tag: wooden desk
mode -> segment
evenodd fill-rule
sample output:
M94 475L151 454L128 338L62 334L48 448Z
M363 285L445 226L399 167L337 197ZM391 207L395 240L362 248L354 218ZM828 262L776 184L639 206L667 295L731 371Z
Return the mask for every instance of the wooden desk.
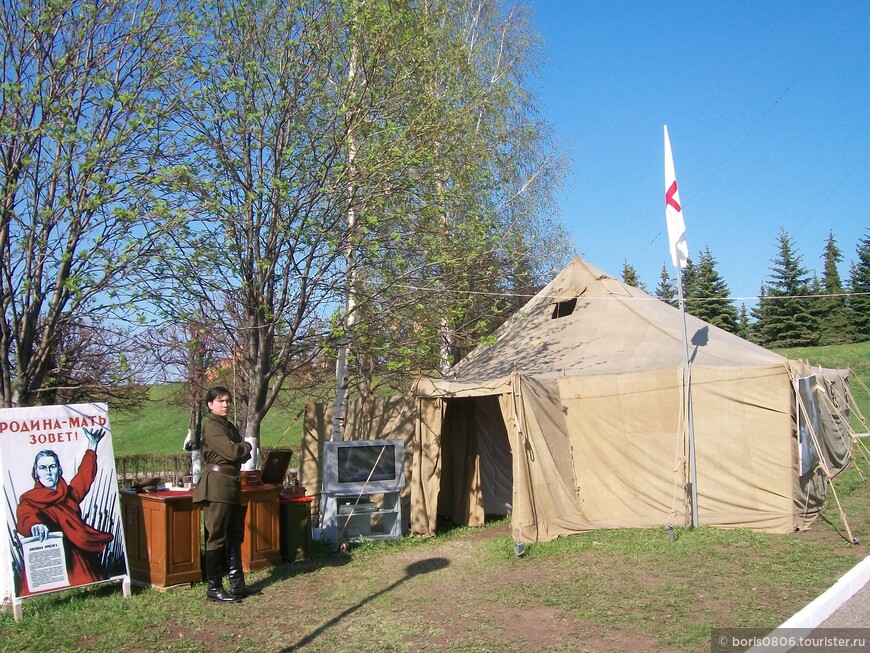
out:
M247 506L245 521L245 533L242 545L242 562L244 571L247 572L281 564L280 545L279 494L282 486L273 484L242 486L242 503Z
M132 490L121 490L121 503L131 580L138 585L149 585L163 588L196 582L202 579L202 559L201 512L199 505L192 502L192 490L163 490L152 493L137 493ZM242 544L242 565L245 572L262 569L280 563L279 484L242 487L242 503L247 506L244 540Z
M135 584L166 587L199 581L202 577L200 511L198 505L192 503L192 491L163 491L151 493L138 493L132 490L121 490L120 494L128 561L131 579Z

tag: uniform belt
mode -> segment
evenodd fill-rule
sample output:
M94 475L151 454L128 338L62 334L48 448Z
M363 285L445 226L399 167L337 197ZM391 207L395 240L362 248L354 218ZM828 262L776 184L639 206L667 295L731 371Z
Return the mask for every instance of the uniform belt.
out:
M218 473L239 478L239 471L231 466L220 465L210 464L207 463L205 466L207 470Z

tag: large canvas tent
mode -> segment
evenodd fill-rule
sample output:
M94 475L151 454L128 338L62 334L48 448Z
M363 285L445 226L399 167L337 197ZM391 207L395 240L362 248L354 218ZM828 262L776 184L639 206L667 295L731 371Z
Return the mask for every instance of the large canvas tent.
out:
M548 540L564 534L602 528L689 525L692 520L689 451L688 407L692 407L699 524L727 528L744 527L782 533L808 526L825 502L826 481L850 463L851 449L848 427L848 384L845 372L808 368L692 317L686 316L690 378L686 379L681 311L613 278L577 257L494 334L493 342L474 349L446 378L421 378L410 395L393 403L395 432L378 431L373 437L402 437L407 440L410 528L416 533L433 533L439 514L461 524L483 524L485 515L510 513L514 539L526 542ZM382 406L369 411L357 405L345 429L345 438L370 437L373 414L386 421ZM316 470L317 444L324 436L322 410L311 407L305 432L309 469Z

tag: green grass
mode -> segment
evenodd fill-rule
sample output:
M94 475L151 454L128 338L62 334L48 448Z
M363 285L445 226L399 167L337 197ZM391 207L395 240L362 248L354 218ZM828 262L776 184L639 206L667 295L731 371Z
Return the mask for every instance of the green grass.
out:
M870 340L859 343L813 347L782 349L773 350L778 353L792 359L807 360L811 363L833 368L850 368L856 373L865 378L870 377Z
M709 651L711 628L739 627L774 628L812 600L867 554L844 541L839 513L832 501L809 533L774 535L745 530L677 529L675 541L669 541L664 528L595 531L528 546L522 560L514 556L512 539L504 533L504 521L480 529L456 528L432 538L406 538L397 542L369 543L346 554L334 554L319 546L310 560L249 574L248 581L263 587L264 594L229 607L205 603L203 585L166 592L135 588L132 598L124 599L115 584L68 591L25 600L23 621L14 622L9 611L0 615L0 651L28 652L89 650L95 653L126 650L148 653L204 653L208 651L293 651L347 653L492 651L536 650L554 653L634 651ZM870 486L852 469L838 479L838 491L853 529L865 540L870 526Z

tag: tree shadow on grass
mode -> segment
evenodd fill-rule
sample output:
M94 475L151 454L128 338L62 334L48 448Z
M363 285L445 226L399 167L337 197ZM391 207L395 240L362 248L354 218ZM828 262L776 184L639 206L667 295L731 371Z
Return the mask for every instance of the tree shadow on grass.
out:
M288 653L299 650L313 641L322 634L376 598L389 592L418 575L446 568L451 563L445 558L435 557L415 562L407 566L404 576L383 589L372 594L355 604L349 607L305 636L295 643L281 649L280 653Z

